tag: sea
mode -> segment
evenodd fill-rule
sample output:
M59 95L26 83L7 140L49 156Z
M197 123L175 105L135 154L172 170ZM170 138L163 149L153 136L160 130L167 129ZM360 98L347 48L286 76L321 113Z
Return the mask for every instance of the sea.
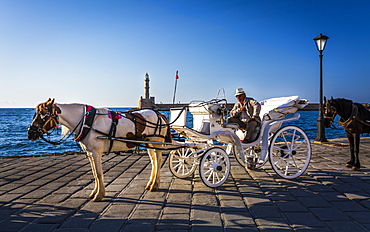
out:
M40 139L36 141L29 141L27 137L27 130L33 119L35 109L29 108L0 108L0 158L4 157L17 156L41 155L54 153L81 152L79 145L74 141L72 136L63 143L59 145L52 145ZM318 111L298 111L301 115L300 119L289 123L289 125L295 125L303 129L311 140L315 140L317 136L317 125ZM345 132L338 124L338 116L334 124L339 127L336 129L326 128L325 131L327 139L341 138L346 138ZM61 138L60 131L58 130L53 132L50 136L46 136L46 138L52 141L57 141ZM188 111L187 120L187 126L192 127L192 116ZM113 108L110 110L116 110L122 112L126 111L130 108ZM162 111L168 118L169 115L169 111Z

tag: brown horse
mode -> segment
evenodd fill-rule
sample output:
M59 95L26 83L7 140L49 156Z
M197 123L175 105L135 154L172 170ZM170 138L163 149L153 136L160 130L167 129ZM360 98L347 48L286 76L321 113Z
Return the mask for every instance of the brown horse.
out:
M353 101L342 98L339 98L327 100L325 97L324 112L325 113L324 120L324 126L328 128L331 126L333 122L336 115L340 115L339 125L343 126L350 144L350 153L351 157L350 161L346 163L346 167L352 168L352 170L359 170L360 168L359 152L360 146L360 135L364 133L370 133L370 111L365 108L362 104L351 102Z
M101 201L105 195L105 189L103 177L102 162L102 154L107 152L122 151L132 149L141 143L127 142L127 139L141 141L146 140L150 142L147 146L152 166L152 170L149 182L146 187L147 190L154 191L159 188L160 180L160 168L162 161L162 149L164 141L171 142L171 135L168 122L164 115L152 110L146 109L135 111L128 113L117 114L106 109L89 106L81 104L62 104L56 103L50 99L44 103L39 104L36 108L36 112L33 121L28 130L28 139L34 141L40 138L44 138L43 135L54 128L59 123L75 133L75 139L86 152L90 162L95 180L95 187L90 196L94 201ZM120 138L126 142L113 142L112 138ZM109 139L97 138L99 137L105 137Z

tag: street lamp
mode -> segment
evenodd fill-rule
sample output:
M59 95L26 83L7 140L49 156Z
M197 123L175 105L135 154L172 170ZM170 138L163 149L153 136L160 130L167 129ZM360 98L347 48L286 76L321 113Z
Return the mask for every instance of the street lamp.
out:
M323 84L322 59L323 57L322 52L325 50L326 42L330 38L320 33L320 35L313 38L316 44L317 50L319 51L320 65L320 93L319 106L319 115L317 121L317 138L314 140L322 142L327 142L327 140L325 136L325 129L323 126L323 111L322 113L323 106L322 108L323 100Z

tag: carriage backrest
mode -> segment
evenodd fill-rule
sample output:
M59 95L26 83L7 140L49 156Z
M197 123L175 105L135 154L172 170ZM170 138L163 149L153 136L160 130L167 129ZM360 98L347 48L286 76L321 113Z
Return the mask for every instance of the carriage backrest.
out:
M263 121L270 120L276 120L284 118L286 115L294 113L299 109L304 107L308 104L308 100L301 100L300 101L299 96L292 96L288 97L271 98L260 102L261 106L260 116Z
M172 126L186 126L186 122L187 110L186 108L174 108L170 109L170 122Z
M190 104L189 105L189 110L193 117L193 129L199 131L201 131L205 133L209 132L210 117L210 113L208 107L208 105Z

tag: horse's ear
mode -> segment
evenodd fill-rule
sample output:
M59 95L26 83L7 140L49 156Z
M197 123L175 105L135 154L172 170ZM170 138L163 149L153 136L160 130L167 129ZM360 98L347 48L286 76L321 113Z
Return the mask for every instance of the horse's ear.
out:
M55 100L56 99L52 99L50 97L46 103L47 107L48 106L54 105L53 104Z
M324 102L328 101L327 100L325 96L324 97Z
M331 95L331 100L334 100L332 96Z

